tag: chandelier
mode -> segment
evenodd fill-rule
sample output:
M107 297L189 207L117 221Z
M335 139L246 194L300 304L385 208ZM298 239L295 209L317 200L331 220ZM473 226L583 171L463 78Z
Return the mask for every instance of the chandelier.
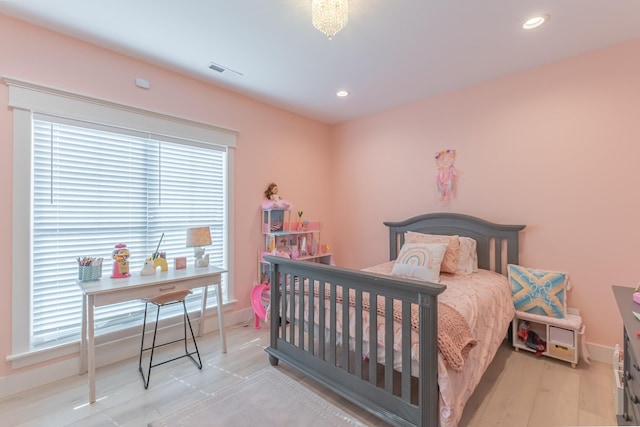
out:
M312 23L314 27L326 35L329 40L345 26L348 20L348 0L312 0Z

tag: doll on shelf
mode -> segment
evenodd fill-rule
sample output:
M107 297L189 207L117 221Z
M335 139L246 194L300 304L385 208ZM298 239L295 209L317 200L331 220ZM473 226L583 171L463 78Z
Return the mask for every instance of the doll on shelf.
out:
M263 209L274 209L291 210L291 204L279 196L277 183L270 183L264 193L265 197L261 205Z

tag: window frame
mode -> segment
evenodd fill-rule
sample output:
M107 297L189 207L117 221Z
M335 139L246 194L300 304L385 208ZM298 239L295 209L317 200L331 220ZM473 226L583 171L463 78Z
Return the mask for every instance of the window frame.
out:
M30 273L32 269L30 264L31 238L19 238L19 236L32 236L32 146L31 141L33 113L49 114L131 129L143 129L160 134L227 146L227 167L226 222L228 226L226 235L227 263L227 300L234 300L234 250L233 246L234 226L234 180L234 164L237 132L204 123L167 115L9 78L2 77L9 88L9 105L13 113L13 162L12 245L12 333L11 354L8 358L16 368L78 351L78 344L62 346L35 352L30 347L30 312L31 308Z

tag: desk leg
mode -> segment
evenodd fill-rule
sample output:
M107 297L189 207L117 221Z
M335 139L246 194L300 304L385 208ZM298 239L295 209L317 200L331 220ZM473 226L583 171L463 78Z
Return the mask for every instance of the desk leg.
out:
M201 302L201 308L199 324L198 329L198 337L200 337L204 334L205 318L205 313L207 301L208 291L208 286L204 286Z
M222 314L222 293L221 284L214 284L217 289L217 301L218 319L220 332L220 336L222 341L223 351L225 354L227 351L226 336L224 332L223 323L224 325ZM203 290L202 302L200 319L198 331L198 336L202 336L204 332L204 318L206 306L208 291L208 286L205 286Z
M80 352L80 357L79 376L87 372L87 295L83 294L82 298L82 314L81 329Z
M226 335L224 330L223 311L223 303L222 294L221 283L216 283L217 293L217 307L219 328L223 349L223 353L227 353Z
M88 355L88 370L89 392L89 403L95 403L96 399L95 380L95 351L94 308L94 296L89 294L87 301L87 307L88 317L87 321L88 333L88 345L87 349Z

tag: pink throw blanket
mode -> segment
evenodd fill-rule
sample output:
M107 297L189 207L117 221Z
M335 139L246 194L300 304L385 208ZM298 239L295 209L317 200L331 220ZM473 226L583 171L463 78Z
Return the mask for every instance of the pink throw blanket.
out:
M470 351L477 343L471 332L467 322L459 312L450 306L442 303L438 303L438 340L439 350L448 366L454 370L459 372L463 370L464 362Z
M452 369L458 372L463 369L464 362L471 349L477 345L477 341L473 336L466 320L459 312L449 305L438 302L438 342L439 350L446 364ZM411 324L415 332L419 330L419 309L417 305L411 304ZM393 318L397 321L402 321L402 301L394 299ZM377 315L385 316L385 303L384 298L377 298ZM370 311L369 293L362 293L362 309ZM351 289L349 297L349 305L355 308L355 290ZM337 286L336 302L342 303L342 288ZM325 289L325 298L330 298L330 284ZM314 289L315 296L319 296L318 284L316 282Z

